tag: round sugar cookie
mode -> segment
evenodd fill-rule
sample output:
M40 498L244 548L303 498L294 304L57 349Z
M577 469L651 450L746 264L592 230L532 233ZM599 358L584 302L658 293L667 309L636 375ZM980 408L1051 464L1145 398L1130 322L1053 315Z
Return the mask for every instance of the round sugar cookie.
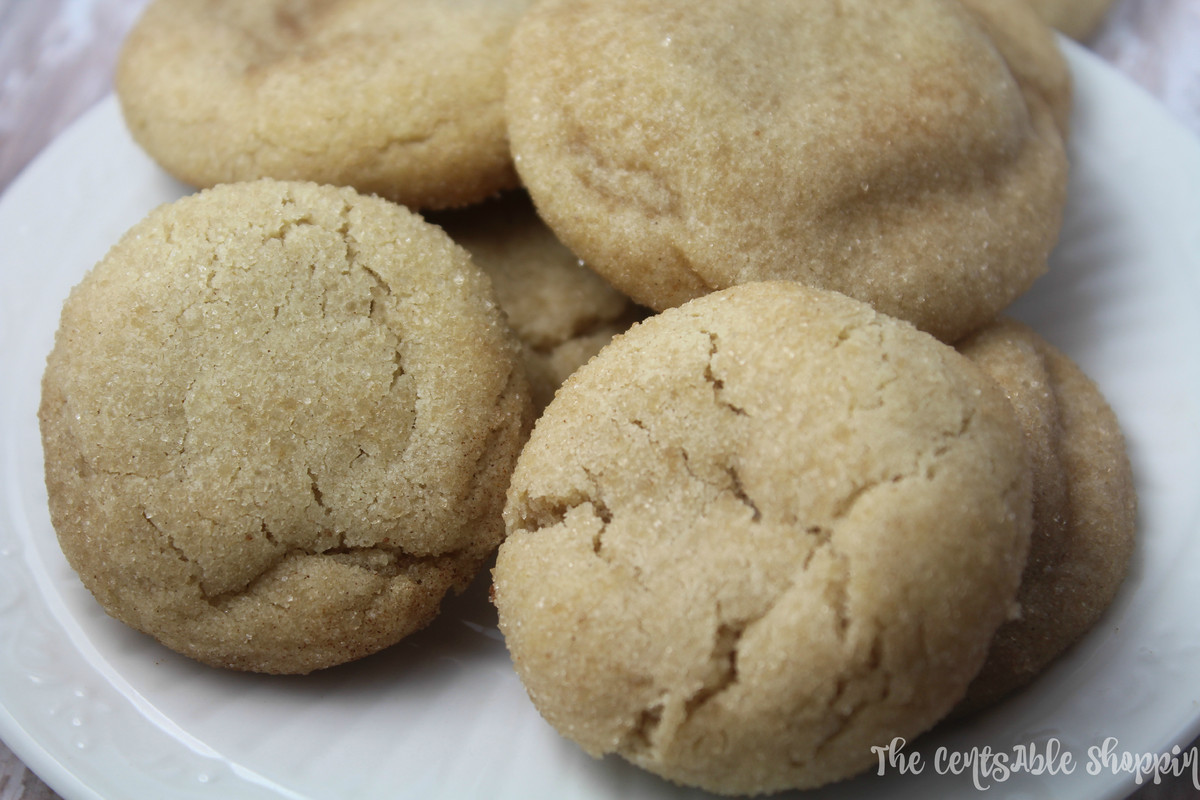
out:
M266 0L155 0L145 11L123 45L114 84L132 137L174 177L199 187L264 177L354 186L415 208L441 208L469 204L517 184L506 136L503 110L504 70L510 33L530 0Z
M843 295L788 282L766 282L725 289L639 322L568 379L538 422L515 470L505 510L508 533L493 570L494 601L515 668L539 711L559 732L595 756L613 752L671 781L732 795L813 787L851 776L876 762L870 747L900 736L911 739L949 712L978 670L996 627L1008 616L1025 558L1030 528L1030 476L1018 422L999 388L951 347Z
M959 344L960 351L996 380L1006 392L1021 421L1033 464L1034 525L1029 555L1018 596L1020 616L999 628L985 663L955 714L963 714L989 706L1031 681L1094 625L1111 603L1128 570L1136 538L1136 493L1122 431L1100 390L1076 364L1024 324L1004 318Z
M1072 110L1072 81L1061 50L1053 45L1054 37L1038 14L1030 14L1025 3L1014 3L1009 0L959 0L964 8L972 14L990 39L1030 103L1041 105L1048 109L1064 141L1069 137L1069 127Z
M1113 4L1112 0L1030 0L1031 5L1046 23L1068 36L1079 41L1085 41L1097 31Z
M1067 68L1050 31L1024 5L1006 0L911 0L902 3L764 0L701 4L679 0L545 0L526 12L512 39L506 112L517 170L547 223L570 249L637 302L660 310L722 287L763 279L790 279L844 292L951 342L988 322L1042 274L1059 231L1066 190L1067 164L1062 136ZM1007 56L1033 59L1013 65Z
M497 308L486 276L438 229L397 205L347 189L265 180L217 187L159 208L130 230L69 295L44 376L40 416L51 517L67 559L106 612L179 652L210 665L271 673L304 673L376 652L432 621L447 590L464 588L501 540L503 495L530 422L529 397L516 343Z
M514 192L475 206L430 217L471 253L476 263L491 277L500 304L522 345L535 408L539 410L549 403L561 382L619 333L647 314L570 252L541 221L524 192Z

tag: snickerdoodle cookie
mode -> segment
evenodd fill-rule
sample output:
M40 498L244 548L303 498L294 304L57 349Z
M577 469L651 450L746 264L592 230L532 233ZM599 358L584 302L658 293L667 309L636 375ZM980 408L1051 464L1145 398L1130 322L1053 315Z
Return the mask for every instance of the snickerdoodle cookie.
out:
M678 0L543 0L526 12L512 39L506 110L516 167L545 220L568 247L635 301L660 310L721 287L762 279L792 279L850 294L950 342L987 323L1042 274L1059 231L1068 170L1062 135L1069 98L1066 64L1049 29L1024 4L1001 0L909 0L905 2L748 0L707 4Z
M999 628L981 673L971 685L959 714L989 705L1029 682L1096 623L1113 599L1128 570L1136 535L1136 493L1120 424L1098 388L1074 362L1025 325L1005 318L959 344L960 351L996 380L1009 396L1023 427L1033 466L1034 525L1028 561L1019 592L1020 616Z
M1113 0L1029 0L1033 7L1046 23L1074 39L1082 41L1088 39L1099 27L1113 4Z
M501 508L510 473L530 423L529 398L516 342L496 305L488 279L442 231L397 205L347 189L266 180L218 187L161 207L130 230L71 293L45 372L40 413L51 516L67 559L108 613L186 655L212 665L265 672L300 673L357 658L393 643L432 620L446 591L465 587L502 538Z
M615 753L670 780L723 793L756 793L819 785L855 774L876 761L869 747L927 730L957 702L981 664L994 631L1009 614L1025 559L1030 527L1030 475L1018 421L999 387L949 346L843 295L789 282L750 283L711 294L638 323L568 379L538 422L515 470L505 511L508 533L494 568L494 599L513 662L535 705L552 726L593 755Z
M511 32L530 0L259 0L154 0L123 45L114 86L133 138L172 175L194 186L267 177L349 185L420 209L470 204L516 183L504 126L504 68Z
M477 264L492 278L498 299L522 345L536 410L544 407L567 376L593 356L616 335L647 314L588 267L566 248L537 216L525 192L512 192L494 200L464 209L432 216L430 220L443 226L454 240L470 251Z

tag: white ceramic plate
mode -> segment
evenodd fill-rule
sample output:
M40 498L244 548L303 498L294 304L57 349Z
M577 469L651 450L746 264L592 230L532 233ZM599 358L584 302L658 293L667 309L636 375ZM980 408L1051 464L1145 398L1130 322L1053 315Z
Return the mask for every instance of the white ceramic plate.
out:
M704 796L672 787L615 759L592 761L541 721L512 671L482 585L452 602L432 628L375 657L299 679L223 673L191 663L104 616L64 562L48 519L36 418L40 376L66 292L121 234L152 207L187 191L163 175L128 139L113 99L93 110L47 150L0 199L0 436L0 737L63 797L284 798L672 798ZM1083 50L1065 42L1077 84L1070 207L1051 273L1014 309L1098 380L1126 429L1140 495L1141 540L1129 580L1103 622L1029 690L982 718L923 740L926 768L917 776L892 768L819 793L818 797L974 797L973 774L940 774L935 755L1048 747L1052 739L1075 760L1070 774L1015 773L988 792L997 797L1101 798L1125 795L1137 787L1128 771L1089 773L1089 750L1111 737L1115 753L1168 753L1200 732L1200 327L1200 146L1144 95Z

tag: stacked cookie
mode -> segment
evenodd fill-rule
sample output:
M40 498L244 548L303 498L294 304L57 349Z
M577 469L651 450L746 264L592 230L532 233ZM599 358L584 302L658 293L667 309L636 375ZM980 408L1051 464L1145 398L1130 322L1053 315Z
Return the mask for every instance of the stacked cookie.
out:
M52 518L69 561L109 613L206 664L270 672L308 672L376 652L431 621L445 592L464 587L495 554L494 599L514 665L540 713L590 754L616 753L669 780L730 794L813 787L850 777L876 761L870 748L991 704L1032 679L1097 620L1120 586L1132 549L1135 499L1119 426L1096 387L1062 353L1002 314L1046 270L1065 204L1070 81L1051 32L1028 5L1002 0L854 2L571 0L441 2L156 0L126 43L116 85L132 135L168 172L205 190L156 211L126 235L70 296L45 376L41 417Z
M430 220L443 227L455 241L467 249L492 280L498 300L522 346L523 358L530 382L535 411L540 412L549 403L561 383L613 338L649 312L615 289L570 251L539 218L527 195L517 191L467 208L427 215Z
M1045 22L1070 37L1082 41L1092 36L1098 29L1113 5L1112 0L1031 0L1034 9Z

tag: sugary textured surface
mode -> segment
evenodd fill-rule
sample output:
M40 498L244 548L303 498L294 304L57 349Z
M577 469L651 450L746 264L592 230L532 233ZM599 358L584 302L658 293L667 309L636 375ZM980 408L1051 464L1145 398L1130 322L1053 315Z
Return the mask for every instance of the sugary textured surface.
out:
M573 252L639 303L661 310L717 288L754 280L787 278L845 292L951 342L988 322L1041 275L1059 230L1068 170L1062 136L1069 105L1068 73L1050 30L1023 4L1002 0L908 0L904 2L751 0L706 4L675 0L545 0L526 12L512 40L506 108L516 167L545 220Z
M489 281L441 231L397 205L333 187L263 181L217 187L160 208L128 232L71 293L44 376L41 418L51 516L67 559L107 612L182 653L212 665L267 672L304 672L372 653L431 621L446 590L465 586L502 538L501 507L511 469L530 423L529 397L515 341L495 303Z
M259 0L157 0L149 6L123 45L115 86L130 132L146 151L177 178L196 186L266 177L348 185L421 209L469 204L517 183L505 134L503 69L512 30L530 0Z
M960 715L990 705L1034 679L1046 666L1091 628L1111 603L1127 572L1136 537L1136 493L1119 423L1097 386L1068 358L1025 325L1005 318L961 343L959 350L995 379L1007 393L1021 421L1033 462L1034 526L1029 556L1018 597L1020 616L999 628L984 666L956 713Z
M1063 139L1067 140L1072 109L1072 88L1070 75L1061 51L1055 46L1053 33L1037 14L1030 14L1024 3L1013 3L1006 0L958 0L983 28L1030 103L1047 108Z
M1045 22L1068 36L1080 41L1088 39L1098 28L1113 4L1112 0L1030 0L1031 4Z
M545 407L565 378L599 351L614 336L647 314L570 252L537 215L525 192L512 192L486 203L429 218L444 227L455 241L465 247L493 281L497 297L522 345L536 410Z
M999 388L949 346L844 296L788 282L746 284L711 294L635 325L568 379L538 422L515 470L505 511L508 534L493 571L495 604L515 667L538 710L557 730L595 756L614 752L672 781L730 794L816 786L855 774L875 761L869 748L899 735L910 739L932 725L956 703L981 664L995 629L1009 613L1028 546L1030 519L1029 471L1018 423Z

